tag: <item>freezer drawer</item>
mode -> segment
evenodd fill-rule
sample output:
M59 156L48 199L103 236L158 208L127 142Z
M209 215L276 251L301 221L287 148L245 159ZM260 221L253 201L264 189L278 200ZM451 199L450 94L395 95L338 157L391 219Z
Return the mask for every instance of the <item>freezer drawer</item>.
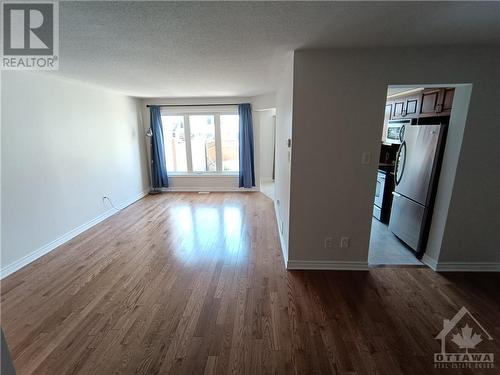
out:
M418 249L419 244L424 224L425 211L425 207L407 198L396 193L392 193L394 194L389 225L389 229L400 239L408 245L414 250L418 252L421 249Z

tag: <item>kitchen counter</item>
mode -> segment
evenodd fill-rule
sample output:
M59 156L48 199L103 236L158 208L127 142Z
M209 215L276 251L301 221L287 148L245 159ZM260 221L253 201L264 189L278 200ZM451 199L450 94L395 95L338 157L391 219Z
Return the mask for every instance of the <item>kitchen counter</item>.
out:
M394 164L388 163L379 163L378 170L382 172L389 173L394 171Z

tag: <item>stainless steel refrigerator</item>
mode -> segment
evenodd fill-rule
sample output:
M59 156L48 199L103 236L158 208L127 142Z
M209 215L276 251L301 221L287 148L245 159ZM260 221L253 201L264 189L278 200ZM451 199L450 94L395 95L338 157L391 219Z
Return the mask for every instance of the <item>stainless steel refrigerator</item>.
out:
M427 238L435 192L437 177L439 171L446 130L446 125L407 125L402 129L401 144L396 158L395 175L395 188L393 194L393 200L389 225L389 229L400 239L415 251L418 258L422 256Z

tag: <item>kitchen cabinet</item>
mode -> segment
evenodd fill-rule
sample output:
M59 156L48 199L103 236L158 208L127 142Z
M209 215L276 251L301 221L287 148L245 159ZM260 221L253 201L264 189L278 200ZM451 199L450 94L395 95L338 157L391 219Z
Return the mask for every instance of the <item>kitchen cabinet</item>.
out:
M394 101L393 110L392 116L390 117L394 119L403 117L405 104L405 99L403 98L401 98Z
M422 103L421 107L420 114L425 115L435 115L438 108L439 101L441 93L441 89L427 89L423 91L422 96Z
M384 125L386 125L391 118L393 107L394 103L392 101L388 101L386 104L385 108L384 121Z
M443 95L443 99L442 112L444 113L451 114L452 105L454 96L454 88L447 88L449 89L444 89Z
M450 116L453 102L454 92L454 88L429 88L419 91L405 94L401 92L400 96L394 95L386 102L383 127L382 139L382 143L390 143L387 138L388 124L389 120L393 120L410 119L422 117Z
M419 112L421 97L421 93L418 93L407 96L405 96L398 98L394 99L393 104L393 110L391 118L395 119L400 118L408 118L417 117Z
M381 138L382 142L383 143L387 141L386 139L387 127L388 123L391 118L392 114L392 110L394 103L391 101L387 101L385 108L384 119L383 125L382 140Z
M425 89L422 94L421 106L419 115L424 117L427 116L449 116L451 112L453 100L454 92L454 88L434 88L430 89Z
M421 95L419 92L419 94L412 96L410 96L406 98L405 109L405 117L415 117L418 115L418 111L420 106Z

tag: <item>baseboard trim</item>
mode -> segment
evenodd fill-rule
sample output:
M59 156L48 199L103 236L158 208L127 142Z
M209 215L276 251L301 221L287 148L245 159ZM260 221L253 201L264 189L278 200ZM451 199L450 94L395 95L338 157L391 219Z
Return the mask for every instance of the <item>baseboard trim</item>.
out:
M471 262L438 262L435 271L440 272L500 272L500 263Z
M0 269L0 280L15 272L67 242L73 238L101 222L118 212L120 210L132 204L141 199L149 193L146 190L137 195L115 206L118 210L114 209L110 209L91 220L75 228L47 244L30 253L8 265Z
M261 183L271 183L275 182L275 180L271 178L262 178L260 179Z
M204 188L196 187L173 187L171 188L165 188L160 190L163 192L258 192L261 190L257 187L251 188L234 188L212 187L202 187Z
M432 258L424 254L422 258L422 262L433 270L437 272L500 272L500 263L496 262L491 263L483 262L439 262Z
M285 268L287 268L288 258L288 250L285 244L285 243L284 239L280 230L280 217L276 201L274 199L273 201L277 227L278 235L280 243L281 250L284 262Z
M421 260L423 263L433 270L436 271L437 265L437 261L426 254L424 254Z
M335 261L311 261L289 260L287 263L287 269L294 270L341 270L364 271L368 271L368 262Z

